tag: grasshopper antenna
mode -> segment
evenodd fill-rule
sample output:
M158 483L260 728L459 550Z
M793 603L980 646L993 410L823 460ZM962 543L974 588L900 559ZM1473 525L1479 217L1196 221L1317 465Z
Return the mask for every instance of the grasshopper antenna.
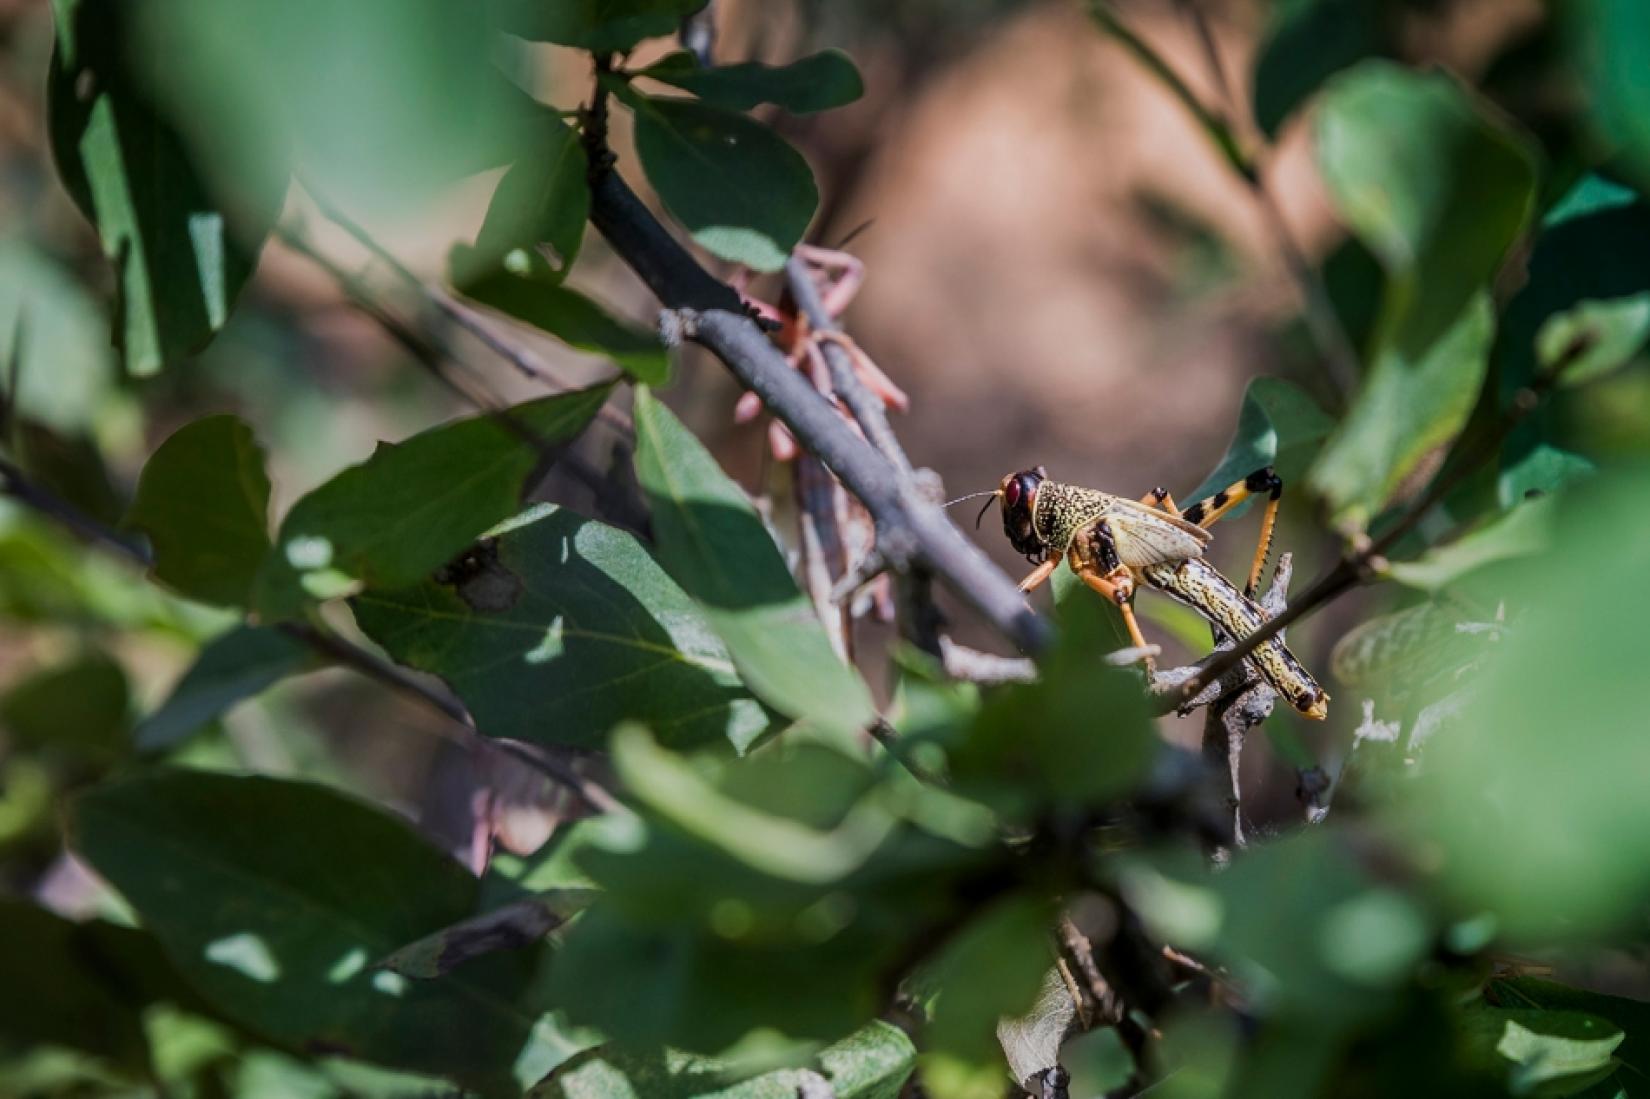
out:
M990 497L994 498L1000 495L1000 490L990 490L973 493L948 501L941 506L945 508L949 508L957 504L981 497ZM991 505L989 501L981 510L976 517L976 529L978 529L985 513L989 510Z

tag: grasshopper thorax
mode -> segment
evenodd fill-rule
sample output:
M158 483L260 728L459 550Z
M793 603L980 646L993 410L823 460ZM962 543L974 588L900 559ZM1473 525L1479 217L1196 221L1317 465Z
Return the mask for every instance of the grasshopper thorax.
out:
M1004 477L997 493L1001 508L1005 533L1016 551L1024 555L1034 563L1041 563L1048 555L1048 543L1038 531L1034 518L1038 492L1047 477L1046 469L1039 467L1010 474Z

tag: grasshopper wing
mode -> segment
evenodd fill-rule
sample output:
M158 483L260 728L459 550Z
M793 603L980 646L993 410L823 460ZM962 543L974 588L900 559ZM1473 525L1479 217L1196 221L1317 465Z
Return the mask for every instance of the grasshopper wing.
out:
M1213 537L1207 530L1180 518L1128 499L1118 499L1114 510L1108 517L1118 558L1125 565L1136 568L1200 557Z

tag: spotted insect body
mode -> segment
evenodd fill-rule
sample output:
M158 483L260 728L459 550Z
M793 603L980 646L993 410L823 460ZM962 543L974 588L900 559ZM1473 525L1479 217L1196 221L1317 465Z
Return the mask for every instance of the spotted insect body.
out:
M1039 567L1021 586L1025 591L1043 582L1062 557L1089 586L1117 603L1136 646L1144 646L1130 604L1136 586L1143 583L1190 607L1235 640L1251 635L1267 621L1268 616L1247 591L1241 591L1202 558L1211 536L1205 528L1248 497L1264 494L1271 497L1249 586L1253 591L1269 549L1273 518L1282 486L1272 469L1262 470L1180 513L1166 492L1156 490L1143 502L1049 479L1041 467L1006 476L995 494L1001 506L1004 529L1013 546ZM1329 697L1278 637L1258 645L1249 662L1268 683L1305 717L1323 718Z

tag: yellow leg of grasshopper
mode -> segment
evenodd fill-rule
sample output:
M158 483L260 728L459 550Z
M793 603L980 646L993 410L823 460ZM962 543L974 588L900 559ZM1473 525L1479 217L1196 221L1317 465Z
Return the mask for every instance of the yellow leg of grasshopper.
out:
M1253 472L1244 479L1180 512L1176 512L1172 498L1161 489L1156 489L1141 500L1205 528L1211 526L1244 501L1265 492L1268 498L1263 515L1260 535L1244 591L1245 595L1254 597L1270 553L1283 484L1271 466Z

